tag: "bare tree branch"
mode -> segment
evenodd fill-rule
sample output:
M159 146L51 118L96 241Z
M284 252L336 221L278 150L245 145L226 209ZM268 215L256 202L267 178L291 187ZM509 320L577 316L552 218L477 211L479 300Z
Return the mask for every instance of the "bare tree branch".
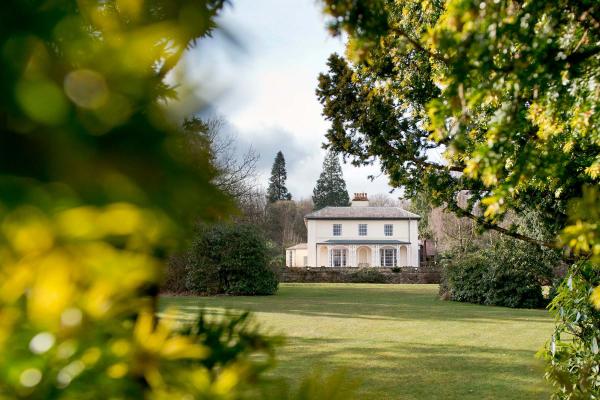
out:
M487 229L493 230L500 233L541 247L556 249L558 244L554 241L549 241L539 240L510 230L488 221L482 217L474 214L471 212L457 205L451 209L459 215L470 219Z
M195 117L184 120L184 127L192 136L189 143L193 146L208 146L217 174L214 184L240 202L246 197L251 196L255 190L256 165L260 157L258 153L251 147L240 156L235 135L224 132L225 120L218 118L204 120ZM199 143L202 138L205 143Z

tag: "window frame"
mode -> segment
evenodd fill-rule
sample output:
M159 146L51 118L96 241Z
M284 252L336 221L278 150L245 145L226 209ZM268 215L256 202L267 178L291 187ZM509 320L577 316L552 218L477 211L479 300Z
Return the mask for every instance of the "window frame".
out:
M393 224L384 224L384 236L393 236ZM389 228L389 233L388 231Z
M398 263L398 252L396 248L384 248L380 249L380 265L383 267L397 267ZM387 253L390 252L389 254Z
M358 236L367 236L368 234L368 224L358 224ZM360 228L364 228L364 232L363 234L363 230Z
M343 248L338 248L336 249L332 249L331 251L331 255L330 266L333 267L345 267L347 266L348 256L348 250ZM337 262L340 265L336 265Z
M333 224L332 225L332 235L335 236L342 236L342 224L340 223L335 223ZM336 234L336 228L338 228L338 232Z

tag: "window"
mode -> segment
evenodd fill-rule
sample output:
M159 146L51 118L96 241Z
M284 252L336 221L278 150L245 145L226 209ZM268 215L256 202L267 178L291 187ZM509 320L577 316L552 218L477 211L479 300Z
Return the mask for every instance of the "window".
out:
M367 236L367 224L359 224L358 228L358 232L359 236Z
M396 249L391 248L387 248L385 249L381 249L380 252L380 265L383 267L393 267L397 266L397 254Z
M384 232L385 236L392 236L393 234L393 225L391 224L385 224L384 227Z
M341 224L333 224L333 236L341 236L342 230L342 228Z
M347 250L345 249L333 249L331 252L331 260L330 265L334 267L344 267L348 264L346 264L347 258Z

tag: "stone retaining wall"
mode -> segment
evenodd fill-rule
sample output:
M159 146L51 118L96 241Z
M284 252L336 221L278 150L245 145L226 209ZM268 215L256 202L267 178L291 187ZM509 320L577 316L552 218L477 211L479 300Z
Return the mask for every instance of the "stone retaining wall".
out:
M327 283L359 283L363 282L372 283L440 283L440 272L438 268L432 267L422 267L418 268L412 267L388 268L379 267L365 268L339 267L286 267L281 269L279 274L280 282L304 282Z

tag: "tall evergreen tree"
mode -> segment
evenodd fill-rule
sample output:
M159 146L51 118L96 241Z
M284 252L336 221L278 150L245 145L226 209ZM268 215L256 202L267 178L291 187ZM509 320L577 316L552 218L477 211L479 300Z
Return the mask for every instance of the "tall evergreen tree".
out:
M330 151L326 155L323 164L323 170L321 173L313 192L314 209L317 210L329 206L349 206L349 198L341 167L337 153Z
M268 203L273 203L279 200L291 200L292 197L285 186L287 175L284 156L282 152L278 151L273 164L267 194Z

